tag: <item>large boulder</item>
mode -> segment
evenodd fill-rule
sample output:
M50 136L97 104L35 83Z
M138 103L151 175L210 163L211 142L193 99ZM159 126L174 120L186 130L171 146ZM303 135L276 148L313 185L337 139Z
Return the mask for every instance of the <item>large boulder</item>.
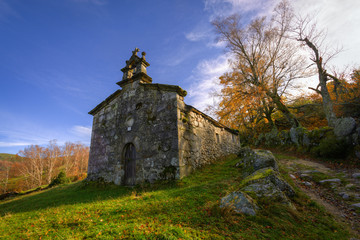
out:
M253 216L256 215L256 211L258 208L256 204L254 203L253 199L243 192L237 191L238 192L233 192L222 198L220 207L222 208L227 207L233 209L235 212Z
M356 126L356 122L353 118L349 117L350 118L341 118L337 119L335 123L334 132L335 136L339 137L343 137L348 136L355 130Z
M241 190L248 193L254 193L258 197L265 197L269 198L282 200L284 202L289 202L287 197L292 197L295 195L295 191L293 189L286 181L282 179L279 173L272 168L265 168L257 171L252 174L244 179L241 183L242 188Z
M289 132L290 132L290 136L291 142L299 146L300 145L302 145L309 146L311 143L308 135L309 133L306 129L302 127L298 127L296 128L292 127Z
M272 167L275 171L278 171L278 165L276 160L274 156L270 151L266 150L253 150L249 148L244 148L240 151L239 156L243 159L235 165L238 167L241 167L245 177L251 174L260 169Z
M266 150L253 150L249 148L242 148L239 153L239 157L241 157L241 161L234 165L240 169L244 178L240 183L238 187L238 191L232 193L221 199L221 207L229 206L233 207L235 211L251 215L255 215L258 208L253 199L258 203L264 199L267 201L284 203L291 207L294 207L289 199L295 195L295 191L293 189L286 181L281 178L278 167L277 161L271 152Z

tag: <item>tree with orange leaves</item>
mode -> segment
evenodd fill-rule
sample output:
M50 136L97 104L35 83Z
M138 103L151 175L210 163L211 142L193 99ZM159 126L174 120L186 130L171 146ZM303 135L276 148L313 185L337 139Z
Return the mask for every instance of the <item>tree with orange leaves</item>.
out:
M226 42L228 48L233 55L232 66L232 71L224 75L221 80L224 87L222 94L221 109L217 112L221 120L232 114L238 115L244 118L250 118L252 110L256 112L255 119L260 119L264 117L272 124L271 115L274 107L283 114L293 127L299 127L299 122L286 106L283 99L294 80L306 76L305 60L302 56L298 54L298 49L288 37L291 30L291 23L293 16L293 12L288 2L284 0L274 9L274 15L269 19L263 17L257 18L245 26L238 15L234 15L224 19L219 19L213 22L213 24L221 40Z
M271 115L274 111L275 107L263 91L257 91L260 89L254 88L250 85L246 85L238 84L242 81L233 81L240 77L237 72L230 72L232 73L227 73L220 77L220 83L224 86L221 92L221 101L218 108L215 112L216 115L220 117L221 122L233 128L238 128L240 125L247 129L254 129L259 122L265 119L269 124L270 129L275 126Z

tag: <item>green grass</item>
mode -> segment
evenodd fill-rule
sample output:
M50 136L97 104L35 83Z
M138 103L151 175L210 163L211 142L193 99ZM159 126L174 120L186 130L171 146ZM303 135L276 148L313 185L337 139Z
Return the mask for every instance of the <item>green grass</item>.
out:
M16 161L16 156L15 154L1 153L0 154L0 162L1 160L10 161Z
M264 201L258 215L253 217L234 213L229 209L219 209L219 200L238 185L241 174L237 168L233 167L239 159L230 158L203 168L192 175L176 182L159 182L152 185L144 185L133 188L111 185L81 182L65 185L0 202L0 239L131 239L349 239L350 235L344 226L336 222L320 207L300 192L293 200L296 210L283 205Z
M281 153L273 153L273 155L274 155L276 159L280 160L284 159L289 160L294 160L299 158L293 156Z

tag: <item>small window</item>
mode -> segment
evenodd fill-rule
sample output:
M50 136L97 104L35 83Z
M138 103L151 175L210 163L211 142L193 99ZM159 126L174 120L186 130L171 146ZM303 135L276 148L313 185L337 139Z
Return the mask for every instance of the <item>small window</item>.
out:
M216 139L217 143L220 143L220 138L218 133L216 133Z

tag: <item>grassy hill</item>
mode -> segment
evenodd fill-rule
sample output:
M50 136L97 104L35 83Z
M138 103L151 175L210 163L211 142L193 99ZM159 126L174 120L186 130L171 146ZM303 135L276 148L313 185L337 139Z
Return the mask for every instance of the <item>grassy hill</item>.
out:
M0 154L0 161L4 160L9 161L16 161L16 156L15 154L1 153Z
M65 185L44 191L0 202L0 239L110 239L349 239L350 235L344 226L338 223L320 207L299 191L293 200L296 211L284 205L264 201L258 215L253 217L237 214L230 210L219 209L219 200L229 192L235 190L241 178L238 169L232 166L239 160L233 157L203 168L192 175L176 182L161 182L151 185L138 186L134 188L82 182Z

